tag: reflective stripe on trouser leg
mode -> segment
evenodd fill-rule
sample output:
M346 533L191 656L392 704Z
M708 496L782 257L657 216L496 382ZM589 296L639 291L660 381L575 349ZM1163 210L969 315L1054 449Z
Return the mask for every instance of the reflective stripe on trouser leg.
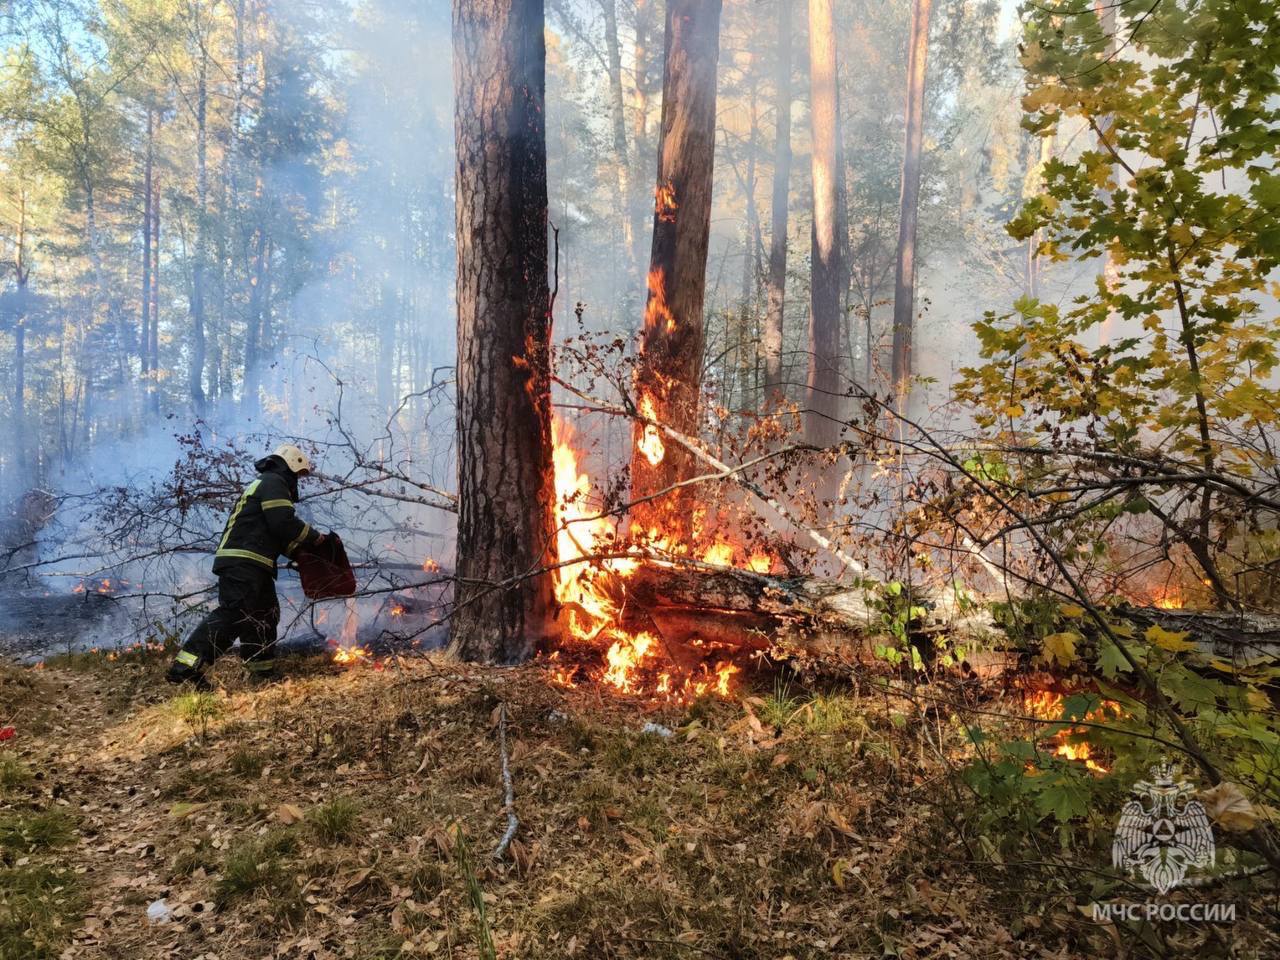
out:
M175 663L193 669L197 669L200 663L200 658L192 652L187 650L180 650L175 658Z
M253 673L268 673L274 671L275 667L275 662L273 657L268 659L253 659L245 661L245 665L246 669Z

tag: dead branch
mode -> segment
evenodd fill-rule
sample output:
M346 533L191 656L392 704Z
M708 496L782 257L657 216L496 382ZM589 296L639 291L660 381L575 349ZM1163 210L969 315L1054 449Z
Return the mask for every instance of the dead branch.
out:
M513 782L510 769L506 735L507 717L505 702L500 702L498 709L498 730L502 781L504 790L504 807L507 823L505 832L492 853L494 860L503 860L519 826L519 821L515 812Z

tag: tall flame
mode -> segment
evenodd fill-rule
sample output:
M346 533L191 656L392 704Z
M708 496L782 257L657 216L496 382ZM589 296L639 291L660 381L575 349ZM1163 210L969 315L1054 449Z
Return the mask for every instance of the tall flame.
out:
M565 621L571 639L581 644L606 646L600 680L624 693L643 693L646 685L642 675L657 668L662 647L659 637L648 631L631 632L621 624L621 599L626 578L637 569L645 549L660 549L670 545L657 527L643 537L644 549L634 545L627 549L637 556L617 556L621 551L616 523L591 504L592 485L589 475L580 470L571 427L556 418L552 424L553 462L555 476L558 566L554 576L556 598L567 611ZM738 670L732 663L718 663L713 669L675 680L669 672L659 673L651 691L664 696L695 696L712 692L728 695L730 678ZM571 685L573 672L564 668L557 651L549 659L553 680Z

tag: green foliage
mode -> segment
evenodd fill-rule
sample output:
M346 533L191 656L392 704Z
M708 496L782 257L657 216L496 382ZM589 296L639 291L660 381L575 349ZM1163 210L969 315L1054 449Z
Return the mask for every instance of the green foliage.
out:
M207 739L209 726L224 714L224 704L216 693L203 691L188 691L173 698L172 705L175 714L189 725L197 732L202 740Z
M337 797L330 801L312 808L306 814L307 821L314 835L321 841L332 844L348 839L352 836L356 828L361 808L359 803L348 797Z
M265 760L262 755L248 748L240 748L233 752L228 761L228 767L234 774L245 779L255 779L259 777L265 766Z
M46 865L28 865L9 868L0 866L0 960L54 960L61 955L71 933L79 921L83 900L78 881L71 871Z
M62 847L72 842L75 836L74 821L59 809L35 813L11 813L0 816L0 851L8 851L20 855Z
M477 949L481 960L496 960L496 952L481 885L477 876L465 836L460 826L455 825L455 858L462 876L474 919L476 931Z
M985 364L965 371L955 392L974 409L977 422L1010 442L1044 449L1046 456L1082 450L1111 457L1166 458L1181 473L1200 471L1247 484L1273 471L1274 458L1268 432L1277 428L1280 393L1273 381L1280 333L1269 306L1276 290L1269 276L1280 263L1280 176L1271 170L1280 112L1275 64L1280 58L1280 21L1276 9L1217 0L1179 0L1139 11L1106 6L1116 23L1103 23L1092 5L1054 4L1029 8L1021 60L1027 77L1024 126L1038 137L1081 142L1083 149L1051 158L1041 172L1041 193L1028 201L1008 229L1014 237L1039 244L1042 258L1106 264L1091 292L1064 305L1023 298L1005 315L990 314L975 326ZM1220 597L1229 578L1218 565L1243 569L1275 560L1275 545L1229 499L1221 486L1187 497L1184 489L1150 484L1112 490L1051 534L1073 560L1106 546L1099 535L1120 515L1147 516L1188 551ZM1016 471L1002 478L979 457L965 466L975 480L1054 488L1053 498L1078 504L1063 479L1079 466L1064 458L1020 462Z
M0 756L0 795L20 789L29 783L32 777L30 770L16 758L7 756Z
M759 718L763 724L776 728L781 728L794 719L802 705L802 701L792 694L790 682L778 676L774 681L774 688L772 693L762 699L758 712Z
M297 849L298 840L295 832L289 829L275 829L260 838L247 838L236 843L228 850L215 891L220 904L260 890L269 890L273 896L285 897L292 889L292 883L283 858Z
M879 631L894 642L877 644L875 648L876 654L896 666L908 658L912 669L921 671L924 667L924 659L914 639L911 626L925 616L927 609L913 601L910 590L899 581L891 581L880 586L871 599L870 606L879 613Z

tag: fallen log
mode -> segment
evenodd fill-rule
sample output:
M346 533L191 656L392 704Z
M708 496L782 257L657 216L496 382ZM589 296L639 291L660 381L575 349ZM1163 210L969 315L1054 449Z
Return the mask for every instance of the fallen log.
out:
M881 659L875 648L885 643L894 614L892 605L874 582L843 582L811 577L780 577L746 570L700 564L684 566L647 562L621 581L619 602L626 625L657 631L670 647L704 644L759 650L786 648L858 663ZM945 641L949 649L962 651L963 670L983 676L995 676L1012 670L1037 654L1034 642L1010 635L996 624L986 603L960 604L951 590L918 590L910 602L925 612L911 622L910 636L927 657ZM1227 659L1238 665L1280 661L1280 616L1122 606L1112 612L1144 629L1153 625L1172 631L1187 632L1205 655Z
M669 647L680 648L697 643L758 650L790 649L861 664L883 659L875 651L888 632L883 623L886 611L873 584L840 582L808 577L779 577L740 569L708 566L678 567L662 564L644 564L623 580L623 621L631 628L655 628ZM978 604L962 609L946 591L935 591L914 597L913 604L924 609L924 615L912 623L911 635L916 642L932 648L934 640L945 636L964 647L968 669L981 674L998 674L1015 666L1016 654L989 648L997 633L989 612Z

